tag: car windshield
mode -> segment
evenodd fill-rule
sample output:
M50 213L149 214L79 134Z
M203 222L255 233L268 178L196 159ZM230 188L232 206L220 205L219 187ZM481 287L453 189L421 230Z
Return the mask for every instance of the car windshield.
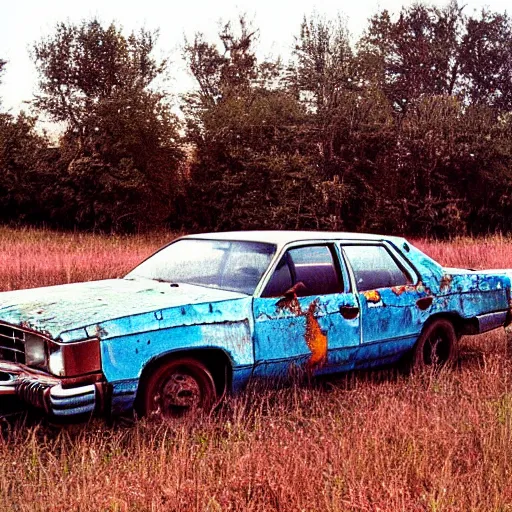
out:
M265 243L198 239L181 239L162 249L139 265L126 276L127 279L140 278L145 278L172 283L183 283L216 288L244 293L249 295L253 294L257 285L268 266L276 249L274 245Z

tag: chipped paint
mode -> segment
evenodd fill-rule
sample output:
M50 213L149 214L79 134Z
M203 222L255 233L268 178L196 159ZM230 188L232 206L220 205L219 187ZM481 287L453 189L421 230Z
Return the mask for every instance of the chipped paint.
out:
M381 242L396 249L396 255L417 272L417 284L405 285L359 292L348 289L342 293L306 296L309 289L299 282L281 298L255 296L192 285L162 283L144 279L120 279L0 293L0 321L40 333L57 340L72 353L73 342L93 337L98 338L102 369L97 375L77 376L77 382L50 376L41 370L32 371L24 384L19 386L20 397L38 405L42 399L49 412L54 405L64 415L84 412L82 402L86 400L88 411L108 408L117 413L128 411L133 405L142 373L148 364L163 356L183 352L210 350L221 351L229 360L232 367L230 382L233 390L241 389L251 376L285 375L293 366L314 375L393 363L413 348L425 324L434 314L456 315L482 330L493 328L510 321L512 270L479 272L462 269L444 268L411 245L403 254L404 239L390 237ZM6 374L18 378L22 364L0 361L0 366ZM351 272L342 258L337 261L345 280ZM287 246L279 245L272 264L274 269ZM76 369L87 359L87 354L77 352ZM335 246L345 235L325 235ZM0 346L0 356L4 358L10 348ZM301 244L307 243L307 234L296 240ZM108 400L104 399L106 389L112 390ZM265 289L263 281L256 290Z
M375 304L379 303L381 300L381 295L378 290L369 290L367 291L363 291L362 294L365 298L368 303L372 303Z
M454 277L450 274L444 274L441 279L440 284L440 290L442 291L446 291L450 289L452 284L453 278Z

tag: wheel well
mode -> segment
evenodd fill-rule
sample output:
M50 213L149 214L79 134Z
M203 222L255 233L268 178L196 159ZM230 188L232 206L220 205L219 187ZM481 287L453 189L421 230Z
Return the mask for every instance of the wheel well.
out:
M180 350L171 352L153 359L148 362L143 368L139 382L137 393L137 397L140 391L144 387L149 376L160 365L170 360L185 358L193 358L205 365L210 372L214 380L219 400L231 387L233 369L231 359L222 349L212 348L199 348L201 349Z
M468 334L474 334L478 333L478 324L476 318L465 319L458 314L453 312L451 313L440 313L430 316L424 325L423 328L438 319L444 319L450 321L454 327L458 339L463 335Z

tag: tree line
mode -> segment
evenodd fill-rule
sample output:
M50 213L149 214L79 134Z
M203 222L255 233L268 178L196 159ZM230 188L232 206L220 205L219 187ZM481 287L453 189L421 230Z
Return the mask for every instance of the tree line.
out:
M197 87L179 96L181 115L172 112L172 99L159 84L173 73L170 64L153 56L158 33L144 30L125 36L116 24L104 25L97 20L59 24L51 35L34 44L32 54L39 76L39 89L33 101L33 111L65 127L56 146L35 129L36 117L22 113L15 117L0 110L0 221L104 231L134 231L164 226L192 230L256 229L323 229L384 232L434 236L512 231L512 78L512 22L506 13L484 11L468 15L455 0L441 8L418 4L401 10L397 17L384 10L371 17L362 36L354 43L342 19L327 19L319 15L305 16L294 38L294 52L289 61L257 59L258 31L244 17L223 26L214 42L199 34L184 43L183 54ZM0 73L9 64L0 59Z

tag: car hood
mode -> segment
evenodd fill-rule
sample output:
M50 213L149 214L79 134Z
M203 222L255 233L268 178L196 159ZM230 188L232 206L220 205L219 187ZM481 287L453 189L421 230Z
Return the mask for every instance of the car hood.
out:
M216 302L247 297L246 295L234 292L185 284L181 284L177 286L146 279L113 279L5 292L0 293L0 321L25 327L44 333L54 339L59 339L64 332L86 329L82 336L90 336L101 333L91 331L90 326L97 326L104 322L177 307Z

